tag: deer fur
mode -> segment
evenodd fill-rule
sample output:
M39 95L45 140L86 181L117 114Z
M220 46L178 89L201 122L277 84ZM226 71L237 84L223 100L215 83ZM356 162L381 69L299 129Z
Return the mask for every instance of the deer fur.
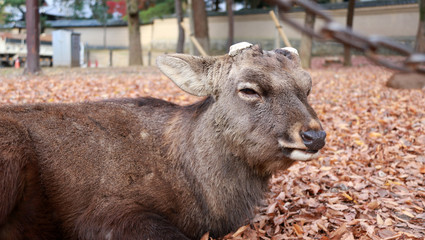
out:
M152 98L127 99L69 104L39 104L6 106L0 107L0 239L198 239L208 231L212 237L222 236L247 223L252 216L254 206L258 204L267 188L268 180L275 171L285 169L297 160L309 160L317 155L307 151L298 133L307 129L321 130L321 125L314 111L306 101L311 87L311 79L308 73L300 68L299 57L295 52L281 49L264 52L259 46L245 45L237 54L214 57L198 57L180 54L163 55L156 60L160 69L185 91L198 96L205 96L204 100L189 106L182 106Z

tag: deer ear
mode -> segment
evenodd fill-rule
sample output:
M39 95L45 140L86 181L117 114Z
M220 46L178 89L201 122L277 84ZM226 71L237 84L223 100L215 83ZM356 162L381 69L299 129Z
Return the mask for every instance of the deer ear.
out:
M190 94L197 96L209 96L212 92L212 87L211 78L210 78L212 66L215 62L215 58L211 57L202 57L194 56L183 54L170 54L168 55L163 55L158 57L156 61L157 65L162 72L167 76L179 87L183 90Z

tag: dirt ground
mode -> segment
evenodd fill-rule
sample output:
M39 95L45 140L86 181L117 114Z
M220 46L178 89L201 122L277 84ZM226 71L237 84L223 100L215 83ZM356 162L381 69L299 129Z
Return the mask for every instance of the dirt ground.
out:
M313 66L310 72L313 78L313 88L309 100L322 122L328 136L326 145L318 159L305 163L297 163L287 170L276 173L272 180L263 206L257 207L256 216L252 222L225 237L231 239L412 239L424 239L425 235L425 90L397 90L385 87L385 81L394 73L389 70L373 65L361 57L353 59L354 67L344 68L338 64L323 66L323 58L314 59ZM141 67L129 67L125 68L92 68L88 69L52 68L43 69L43 73L36 76L23 76L21 70L9 69L0 69L0 105L41 102L75 102L127 97L151 96L183 104L187 104L200 100L181 91L155 68Z

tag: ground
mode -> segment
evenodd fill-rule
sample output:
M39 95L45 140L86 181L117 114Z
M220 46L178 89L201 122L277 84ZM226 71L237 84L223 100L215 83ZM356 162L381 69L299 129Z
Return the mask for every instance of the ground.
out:
M309 101L318 114L328 135L327 144L318 159L305 163L297 163L286 171L276 173L271 182L269 191L263 207L258 207L255 219L249 224L224 237L230 239L415 239L424 239L425 235L425 90L396 90L385 87L385 81L394 73L389 70L375 66L361 58L354 58L354 67L344 68L339 65L323 66L323 59L314 59L313 68L309 70L313 78L313 88ZM43 68L43 74L36 76L22 76L22 70L8 69L0 69L0 105L8 104L42 102L72 102L125 97L152 96L182 104L187 104L200 99L183 93L155 68L134 68L75 69L63 68Z

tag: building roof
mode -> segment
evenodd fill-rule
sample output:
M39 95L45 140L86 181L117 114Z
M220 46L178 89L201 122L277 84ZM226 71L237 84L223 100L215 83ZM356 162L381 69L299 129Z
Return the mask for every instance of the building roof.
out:
M45 22L46 26L46 27L53 28L59 28L80 27L99 27L104 25L96 19L88 19L72 20L68 20L64 19L62 20L49 20ZM3 25L0 25L0 29L24 28L26 27L25 22L21 21L17 21L17 22L8 23ZM109 19L106 24L108 27L119 26L127 26L127 22L123 20L117 19Z
M46 21L46 25L49 27L53 28L70 27L96 27L103 26L103 24L97 20L95 19L84 19L80 20L58 20ZM127 26L127 22L123 20L119 19L108 19L106 25L110 27L113 26Z

